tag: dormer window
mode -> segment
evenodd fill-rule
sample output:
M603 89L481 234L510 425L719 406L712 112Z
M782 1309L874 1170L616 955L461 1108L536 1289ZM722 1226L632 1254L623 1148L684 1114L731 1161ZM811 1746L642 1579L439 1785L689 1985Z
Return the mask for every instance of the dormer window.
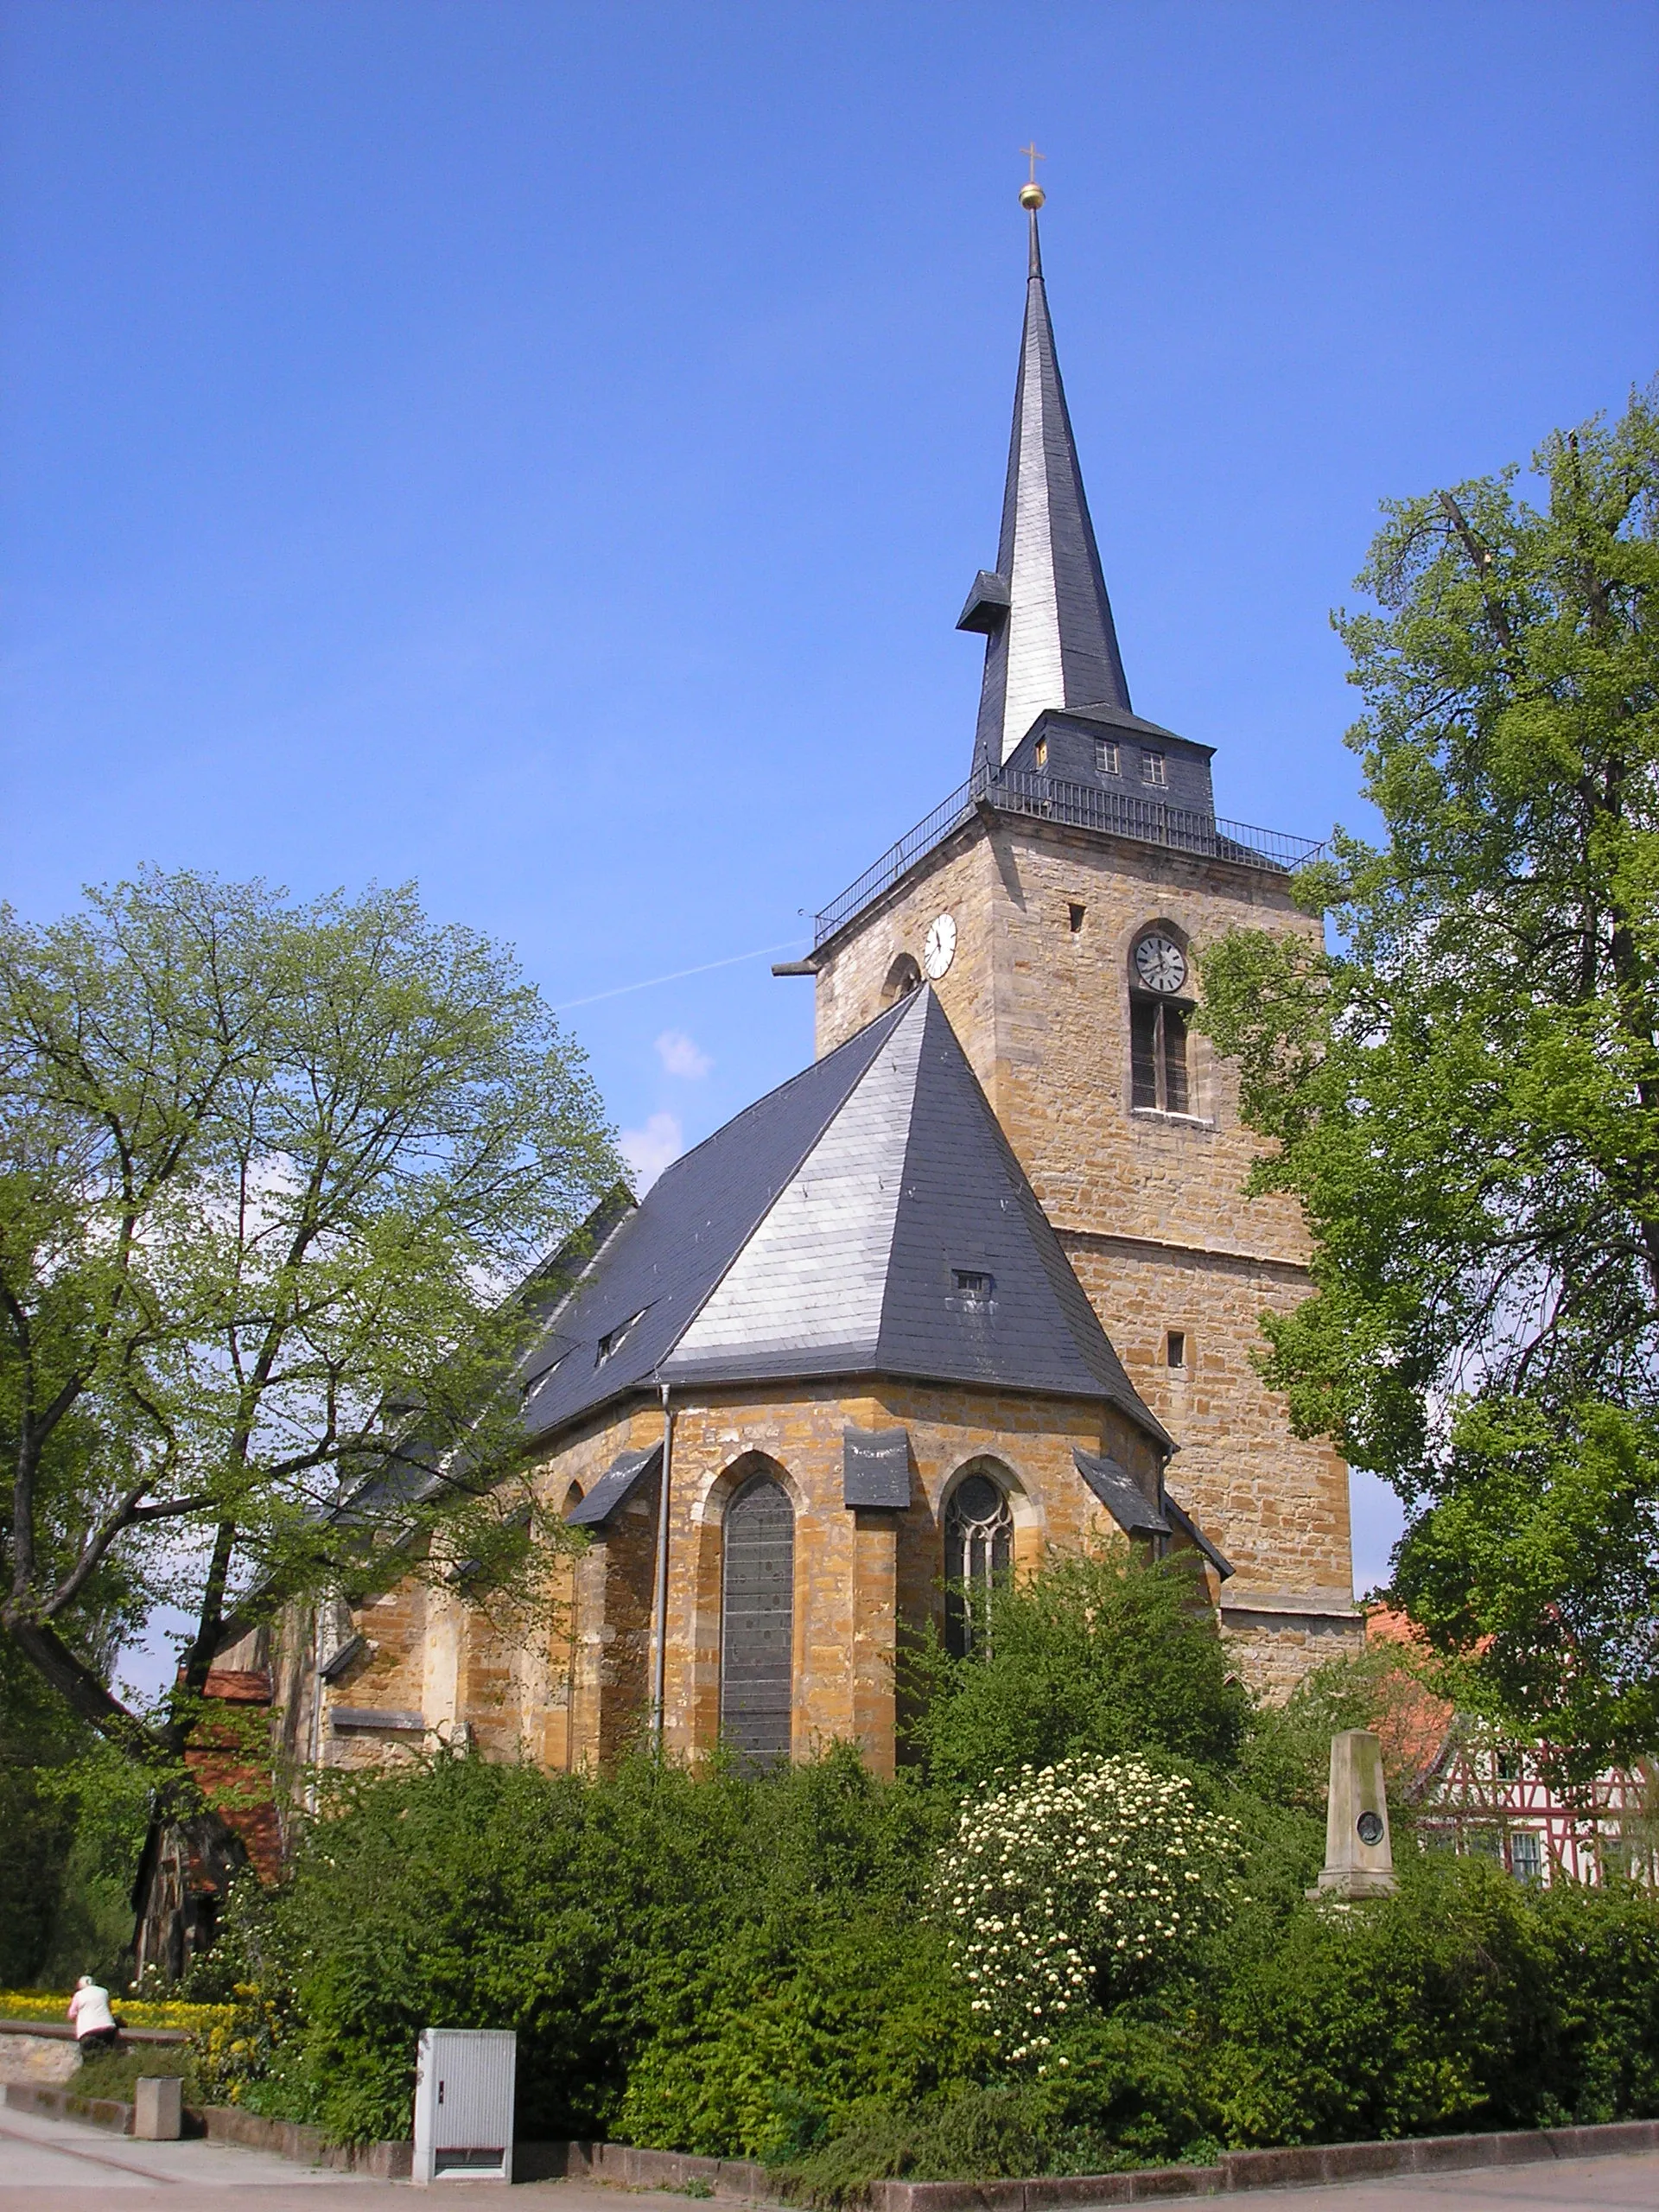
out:
M1142 779L1149 785L1161 788L1166 786L1166 761L1164 753L1147 751L1141 753Z
M614 1354L643 1315L645 1309L641 1309L600 1338L596 1350L595 1366L602 1365Z
M1095 743L1095 772L1101 776L1118 776L1121 772L1121 756L1119 745L1114 741L1096 740Z
M961 1310L971 1312L990 1312L995 1292L995 1278L989 1272L982 1269L956 1268L952 1271L955 1301Z
M1046 738L1039 738L1034 747L1034 759L1036 766L1039 771L1046 769L1047 760L1047 742Z
M547 1383L561 1367L569 1353L562 1352L548 1364L533 1374L521 1387L521 1399L526 1402Z

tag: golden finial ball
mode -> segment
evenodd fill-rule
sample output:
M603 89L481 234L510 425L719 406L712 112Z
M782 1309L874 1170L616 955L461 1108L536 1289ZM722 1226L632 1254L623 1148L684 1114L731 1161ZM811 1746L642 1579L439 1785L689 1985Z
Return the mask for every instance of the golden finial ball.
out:
M1020 207L1031 211L1039 210L1046 202L1046 194L1042 188L1033 181L1021 188L1019 195Z

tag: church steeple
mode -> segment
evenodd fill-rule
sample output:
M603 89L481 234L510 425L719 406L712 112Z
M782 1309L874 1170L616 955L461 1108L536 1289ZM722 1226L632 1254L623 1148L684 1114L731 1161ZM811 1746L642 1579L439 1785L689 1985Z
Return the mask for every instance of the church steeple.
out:
M1033 180L1020 194L1030 221L1027 296L996 570L980 573L957 626L987 635L987 645L975 763L999 768L1043 709L1099 705L1132 710L1055 352L1041 263L1037 213L1046 196Z

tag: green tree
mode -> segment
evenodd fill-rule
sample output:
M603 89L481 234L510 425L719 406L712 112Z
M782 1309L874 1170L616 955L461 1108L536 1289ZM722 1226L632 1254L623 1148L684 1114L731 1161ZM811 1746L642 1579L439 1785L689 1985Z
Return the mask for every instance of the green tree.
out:
M395 1537L401 1572L435 1554L534 1579L537 1545L559 1540L537 1516L527 1484L503 1482L520 1441L516 1392L502 1388L549 1281L534 1272L618 1173L611 1142L582 1059L505 952L474 932L429 922L410 887L296 905L263 886L154 874L89 894L83 912L45 928L0 909L0 1434L10 1461L10 1496L0 1516L0 1625L79 1718L140 1756L175 1755L188 1737L213 1655L235 1606L372 1574L375 1554ZM196 1624L169 1715L154 1727L110 1690L97 1645L112 1617L139 1618L163 1602L184 1606Z
M1249 1700L1232 1675L1208 1609L1197 1607L1189 1569L1179 1560L1143 1564L1116 1541L1084 1554L1056 1556L1029 1578L990 1595L984 1646L963 1660L952 1659L932 1637L906 1656L903 1686L911 1715L905 1732L932 1783L963 1793L988 1784L1000 1770L1047 1766L1064 1759L1157 1751L1176 1759L1225 1767L1236 1756L1249 1720Z
M1465 1692L1502 1719L1568 1748L1580 1772L1653 1745L1659 1720L1659 396L1649 392L1612 428L1599 421L1547 440L1534 461L1548 497L1536 505L1519 495L1516 471L1389 506L1361 581L1374 607L1338 620L1367 709L1349 736L1387 834L1376 847L1341 833L1300 883L1306 904L1331 912L1332 950L1255 931L1224 939L1204 963L1205 1027L1241 1063L1244 1118L1275 1142L1254 1172L1254 1188L1294 1193L1313 1232L1315 1295L1268 1321L1265 1376L1287 1395L1300 1433L1331 1435L1353 1462L1386 1476L1411 1509L1394 1589L1444 1654L1461 1655Z

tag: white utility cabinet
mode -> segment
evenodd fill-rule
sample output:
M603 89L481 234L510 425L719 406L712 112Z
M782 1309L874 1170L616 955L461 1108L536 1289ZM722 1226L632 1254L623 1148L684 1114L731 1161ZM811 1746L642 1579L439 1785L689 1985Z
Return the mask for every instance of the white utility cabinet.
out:
M413 2183L423 2186L448 2179L512 2182L517 2039L514 2031L428 2029L422 2031L418 2048L414 2125Z

